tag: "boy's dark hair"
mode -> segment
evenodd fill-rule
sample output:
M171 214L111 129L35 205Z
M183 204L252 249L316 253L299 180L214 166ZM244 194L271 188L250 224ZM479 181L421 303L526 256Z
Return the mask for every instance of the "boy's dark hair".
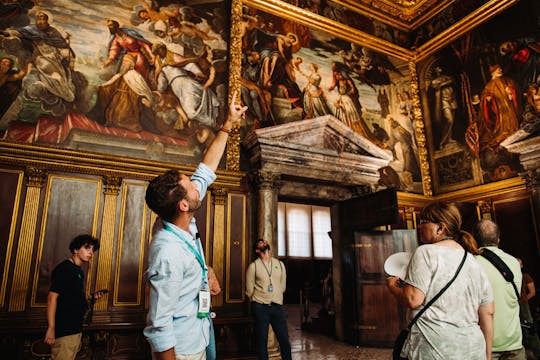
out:
M179 215L178 202L187 197L187 192L185 188L179 184L180 175L177 170L170 170L156 177L149 183L146 192L145 200L148 207L164 220L171 222L175 220Z
M83 234L76 236L70 243L69 248L72 254L73 254L75 250L79 250L82 247L88 245L88 246L92 245L93 246L93 250L94 252L99 250L99 240L91 235L87 234Z

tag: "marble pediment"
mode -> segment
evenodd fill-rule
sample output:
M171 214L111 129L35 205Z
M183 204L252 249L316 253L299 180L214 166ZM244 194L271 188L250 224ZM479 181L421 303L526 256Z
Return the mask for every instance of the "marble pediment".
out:
M331 182L342 185L373 185L379 181L379 169L386 166L393 159L390 151L382 149L364 137L358 134L331 115L321 117L294 122L255 130L245 137L243 144L249 155L250 161L256 168L262 169L278 175L327 182Z

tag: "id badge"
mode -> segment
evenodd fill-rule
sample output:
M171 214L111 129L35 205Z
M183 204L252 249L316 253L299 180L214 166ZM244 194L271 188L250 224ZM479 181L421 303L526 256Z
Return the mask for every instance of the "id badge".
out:
M211 299L210 292L206 289L201 289L199 292L199 304L197 316L199 318L204 318L208 317L210 311Z
M273 286L271 283L268 287L268 292L273 292Z

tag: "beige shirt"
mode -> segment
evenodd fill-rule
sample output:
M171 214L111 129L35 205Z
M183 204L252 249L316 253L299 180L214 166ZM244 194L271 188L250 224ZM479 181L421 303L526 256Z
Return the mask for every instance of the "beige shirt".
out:
M258 303L265 304L276 303L282 305L283 303L283 294L286 289L286 272L285 267L282 262L277 259L273 258L270 259L270 263L263 262L259 257L248 266L246 277L246 294L250 300ZM269 291L270 284L272 284L273 291Z

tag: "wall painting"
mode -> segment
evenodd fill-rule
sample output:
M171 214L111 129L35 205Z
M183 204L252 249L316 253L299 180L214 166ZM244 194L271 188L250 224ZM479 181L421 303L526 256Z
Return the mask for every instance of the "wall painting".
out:
M0 93L0 135L3 140L83 150L123 156L196 164L207 145L213 138L226 113L228 33L229 29L230 5L227 1L192 0L188 1L147 0L25 0L14 2L3 2L0 6Z
M389 167L380 170L383 185L405 191L422 193L421 177L413 118L408 66L406 62L377 53L368 48L336 38L331 34L304 26L258 10L245 7L242 17L242 60L241 91L243 102L249 106L244 131L332 114L356 132L395 155Z
M538 37L540 26L538 6L534 1L522 1L445 48L418 66L425 118L428 125L428 137L431 143L433 169L439 192L515 177L522 170L517 155L509 153L504 147L504 141L521 128L533 132L540 123L540 42Z

